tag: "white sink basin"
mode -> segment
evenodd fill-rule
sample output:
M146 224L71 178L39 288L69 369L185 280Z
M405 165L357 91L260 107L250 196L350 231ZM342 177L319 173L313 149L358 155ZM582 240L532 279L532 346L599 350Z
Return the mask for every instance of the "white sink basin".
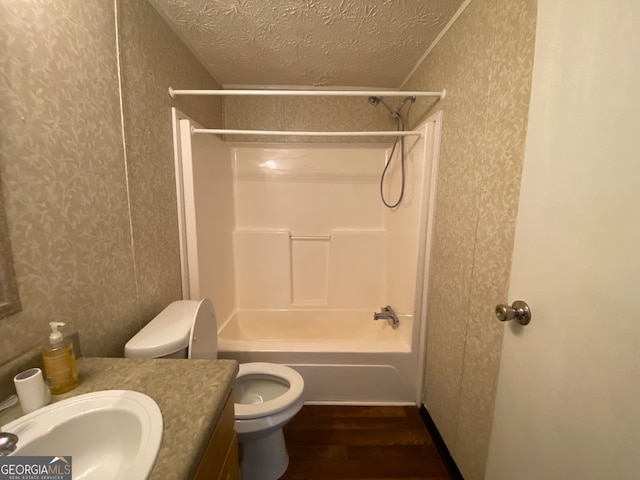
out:
M55 403L24 416L2 427L3 431L19 435L18 448L12 455L72 456L72 479L110 480L121 479L134 480L147 478L153 468L162 439L163 423L161 411L154 400L139 392L120 390L109 390L80 395Z

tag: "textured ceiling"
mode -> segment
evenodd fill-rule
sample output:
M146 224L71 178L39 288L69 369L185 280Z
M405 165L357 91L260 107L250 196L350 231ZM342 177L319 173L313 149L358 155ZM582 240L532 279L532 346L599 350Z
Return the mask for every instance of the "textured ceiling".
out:
M221 84L266 85L338 86L398 88L439 33L461 5L463 0L163 0L149 0L216 78Z

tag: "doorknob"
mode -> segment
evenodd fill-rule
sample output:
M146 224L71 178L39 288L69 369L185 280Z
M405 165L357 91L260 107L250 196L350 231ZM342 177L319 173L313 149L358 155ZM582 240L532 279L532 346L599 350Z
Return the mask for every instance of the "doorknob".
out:
M496 305L495 312L498 319L503 322L514 319L521 325L528 325L531 320L531 310L525 301L516 300L511 306L503 304Z

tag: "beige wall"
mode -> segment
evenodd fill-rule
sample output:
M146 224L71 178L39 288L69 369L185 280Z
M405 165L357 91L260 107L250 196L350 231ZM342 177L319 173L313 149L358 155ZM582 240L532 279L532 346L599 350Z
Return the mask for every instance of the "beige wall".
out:
M309 131L358 131L395 130L397 125L382 105L375 107L369 104L366 97L242 97L230 96L224 98L224 116L225 128L234 129ZM355 137L286 137L248 136L229 136L231 141L259 142L311 143L380 142L389 143L389 137L368 137L363 139ZM395 104L391 98L393 107Z
M179 269L169 110L171 103L165 92L169 84L218 87L154 11L148 8L144 0L124 2L119 11L128 171L124 159L116 47L115 13L113 2L103 0L18 2L0 1L0 42L6 50L0 61L0 172L23 312L0 320L0 364L47 339L47 321L62 320L79 333L85 355L121 355L124 342L152 315L169 302L180 297ZM220 104L212 102L210 111L181 107L203 123L220 124ZM133 223L134 241L132 246L130 219Z
M444 115L432 261L432 273L428 309L427 355L425 379L425 403L464 477L469 480L483 478L491 428L502 337L502 328L493 315L495 305L506 301L528 112L535 32L536 0L474 0L432 52L404 88L411 90L436 90L445 87L449 93L446 99L433 106L432 110L443 108ZM414 109L414 120L419 121L419 103Z

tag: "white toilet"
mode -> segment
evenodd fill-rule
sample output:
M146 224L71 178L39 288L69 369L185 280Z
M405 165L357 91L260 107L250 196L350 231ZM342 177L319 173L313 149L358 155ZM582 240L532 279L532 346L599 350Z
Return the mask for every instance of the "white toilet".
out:
M304 383L302 376L291 368L281 365L266 363L248 363L239 365L239 372L234 383L235 417L235 426L240 447L240 467L242 480L274 480L280 478L286 470L289 460L281 428L302 408ZM201 301L177 301L172 303L125 344L125 358L178 358L217 359L217 324L213 306L209 298Z

